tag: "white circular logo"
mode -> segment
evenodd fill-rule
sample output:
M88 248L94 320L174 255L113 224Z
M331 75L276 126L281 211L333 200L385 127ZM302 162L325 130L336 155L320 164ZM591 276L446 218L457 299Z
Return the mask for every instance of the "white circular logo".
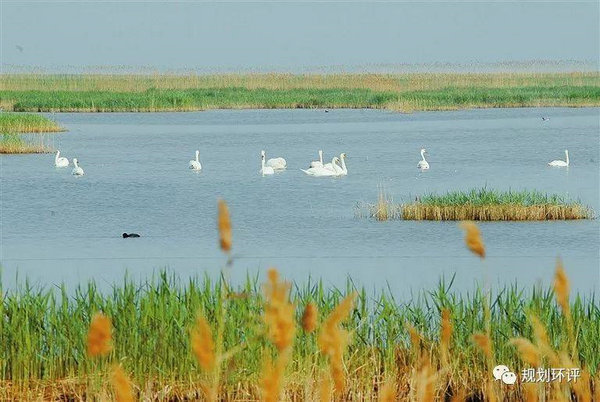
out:
M507 366L503 365L497 365L493 370L493 375L496 380L501 380L504 373L509 372L510 372L510 370Z
M508 385L512 385L516 383L517 379L516 374L512 372L508 371L504 373L503 372L501 379L504 383Z

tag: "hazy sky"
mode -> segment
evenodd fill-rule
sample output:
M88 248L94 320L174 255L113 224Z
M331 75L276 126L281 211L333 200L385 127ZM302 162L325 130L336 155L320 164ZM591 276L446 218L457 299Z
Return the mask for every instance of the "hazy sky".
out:
M1 0L2 63L6 67L10 65L33 66L49 69L95 66L144 66L158 69L243 70L296 70L324 66L366 66L370 65L437 62L462 64L538 60L572 60L587 61L598 67L599 49L599 2L418 2L376 3L372 2L250 3L153 2L13 1Z

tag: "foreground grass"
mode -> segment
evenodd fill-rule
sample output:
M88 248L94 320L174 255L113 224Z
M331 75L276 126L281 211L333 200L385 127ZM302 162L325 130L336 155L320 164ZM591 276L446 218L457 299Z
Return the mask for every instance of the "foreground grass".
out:
M18 113L0 112L0 133L31 133L54 132L65 131L62 127L55 122L41 115L26 113Z
M99 292L94 281L78 289L33 287L26 283L17 290L4 292L1 306L0 353L1 399L12 399L18 396L50 395L54 398L88 394L90 381L106 381L93 376L108 368L112 361L120 362L146 397L195 395L204 377L194 360L188 335L199 311L214 329L220 320L224 320L224 350L237 350L236 354L224 363L220 393L230 399L246 397L253 400L258 398L257 384L261 375L266 351L271 350L260 319L265 301L256 278L249 278L243 285L236 287L204 278L183 281L163 273L158 277L143 284L125 280L107 293ZM348 375L347 398L375 399L378 384L385 379L384 373L397 375L400 393L408 397L411 372L418 364L420 351L431 353L432 365L442 364L439 348L440 314L445 308L451 312L452 336L450 350L451 362L446 362L443 384L436 385L436 395L465 389L476 398L488 376L484 362L472 340L472 334L485 328L483 311L485 292L477 287L472 293L453 293L450 283L441 282L437 289L420 294L418 298L407 303L397 301L387 292L369 295L349 282L345 289L326 289L320 281L294 285L291 297L298 321L305 306L310 302L315 303L321 316L327 316L347 294L357 290L359 297L345 327L353 332L345 363ZM569 341L560 308L553 301L553 291L534 288L527 292L515 286L497 290L490 296L493 360L517 370L527 367L509 340L515 337L534 338L534 331L529 318L533 313L546 325L550 344L558 350ZM295 339L291 364L285 376L285 399L312 400L311 392L316 388L315 375L326 367L326 361L319 356L315 335L299 331ZM600 336L600 309L595 300L576 297L569 306L577 333L576 359L594 375L600 361L596 343ZM97 311L102 311L114 321L114 348L107 358L95 362L86 357L86 333L91 317ZM511 400L519 400L520 388L502 390L499 384L497 391L505 394ZM417 345L411 342L407 324L415 328L422 338ZM228 304L226 318L222 316L221 301Z
M359 211L359 216L365 208L369 216L381 220L395 219L416 220L468 220L491 221L518 221L561 220L588 219L593 218L593 212L587 207L578 202L574 202L557 195L550 195L534 191L496 191L484 188L471 190L467 192L459 191L449 192L443 195L431 194L416 198L413 203L395 204L380 190L377 204L368 204Z
M240 108L381 108L404 111L421 110L442 110L487 107L586 106L600 106L600 73L496 74L369 74L295 75L280 74L226 75L201 76L197 75L40 75L16 74L0 76L0 103L7 109L17 111L87 111L98 112L121 111L177 111Z

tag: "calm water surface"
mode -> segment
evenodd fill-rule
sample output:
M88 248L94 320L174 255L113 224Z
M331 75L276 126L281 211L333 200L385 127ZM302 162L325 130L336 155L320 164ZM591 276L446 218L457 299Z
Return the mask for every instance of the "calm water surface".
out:
M224 260L217 247L215 222L216 198L227 199L233 216L235 263L232 276L239 281L248 273L264 272L268 266L275 265L289 278L304 280L309 276L322 278L331 285L342 285L348 276L371 289L388 284L393 291L402 296L436 285L440 278L456 275L454 288L464 290L483 280L481 263L464 249L461 232L453 222L379 222L354 217L356 202L376 200L378 184L383 184L395 201L409 200L420 194L485 186L495 189L533 189L572 197L599 210L599 109L499 109L405 114L368 110L263 110L141 114L58 114L54 117L70 131L50 137L66 157L77 157L86 174L79 179L70 175L71 169L54 169L52 155L1 155L2 203L1 261L4 286L11 287L26 276L34 283L48 285L65 281L70 286L94 278L106 286L121 279L127 271L132 278L147 278L164 267L183 277L206 272L215 276ZM586 294L599 289L599 221L572 222L486 223L481 225L489 256L485 262L495 285L517 282L524 286L550 283L556 256L563 257L575 289ZM317 157L317 150L323 148L326 159L346 151L349 176L335 179L306 177L300 170ZM264 147L269 157L282 156L288 160L288 170L272 177L261 177L259 153ZM416 169L420 147L428 148L431 171L421 172ZM564 149L568 147L572 165L569 169L549 168L547 161L564 158ZM200 174L186 168L198 148L204 169ZM140 239L121 239L124 231L141 233Z

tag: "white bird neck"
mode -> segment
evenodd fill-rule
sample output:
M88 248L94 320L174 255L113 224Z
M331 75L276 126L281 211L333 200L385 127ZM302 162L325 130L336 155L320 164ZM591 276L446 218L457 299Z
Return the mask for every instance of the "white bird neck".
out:
M347 172L347 168L345 162L345 156L341 155L340 156L341 166L344 172Z
M197 150L195 154L196 158L196 160L195 158L196 162L199 162L199 151Z
M265 167L265 159L264 155L262 156L261 157L261 168L264 169Z
M567 167L569 164L569 157L568 150L565 150L566 160Z
M319 150L319 159L321 164L323 164L323 154L322 150Z
M80 167L78 166L78 162L75 158L73 161L73 163L75 167L76 168Z
M58 149L57 152L55 156L55 160L56 162L59 158L60 152Z
M421 150L421 153L422 161L426 161L425 159L424 152L425 154L425 150Z

